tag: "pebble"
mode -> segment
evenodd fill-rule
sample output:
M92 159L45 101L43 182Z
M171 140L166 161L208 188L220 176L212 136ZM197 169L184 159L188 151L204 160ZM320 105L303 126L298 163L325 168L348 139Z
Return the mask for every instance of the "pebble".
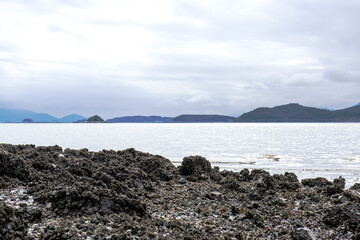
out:
M220 192L214 191L210 193L211 195L217 197L222 195Z

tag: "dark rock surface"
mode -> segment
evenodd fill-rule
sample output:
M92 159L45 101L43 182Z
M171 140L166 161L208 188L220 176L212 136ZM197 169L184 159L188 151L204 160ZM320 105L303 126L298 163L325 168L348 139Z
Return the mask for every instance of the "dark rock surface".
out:
M360 239L360 188L357 184L349 189L344 190L344 179L340 177L332 182L322 178L306 179L300 182L294 173L289 173L272 175L261 169L250 170L245 169L239 172L221 171L217 168L212 168L210 162L199 156L185 157L181 166L175 167L169 160L162 157L129 149L121 151L105 150L98 152L92 152L85 149L78 150L64 149L58 146L46 147L37 147L33 145L18 145L0 144L0 239L169 239Z

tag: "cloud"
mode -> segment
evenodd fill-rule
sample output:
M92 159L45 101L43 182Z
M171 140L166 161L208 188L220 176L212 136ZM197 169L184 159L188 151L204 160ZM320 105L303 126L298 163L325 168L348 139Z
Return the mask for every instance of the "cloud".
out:
M85 115L96 113L111 117L115 114L120 115L154 113L163 115L202 112L228 114L248 111L255 107L296 102L311 105L336 106L344 107L359 102L354 96L359 83L360 39L360 30L355 23L360 21L358 1L290 1L280 0L258 1L227 1L181 0L87 1L85 5L84 1L8 1L2 0L0 8L5 10L0 17L0 88L0 103L5 105L61 115L76 111Z
M355 82L360 84L360 71L355 72L343 69L339 69L333 68L331 69L326 69L324 72L324 76L325 78L330 80L333 81L346 83L347 82Z
M306 87L314 85L319 85L323 80L322 72L317 72L313 73L297 73L291 76L285 83L291 86Z

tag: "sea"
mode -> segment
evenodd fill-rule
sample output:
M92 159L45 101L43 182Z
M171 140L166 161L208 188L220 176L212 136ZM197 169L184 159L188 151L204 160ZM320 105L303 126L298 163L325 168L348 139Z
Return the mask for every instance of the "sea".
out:
M94 151L99 151L103 149L123 150L129 148L162 156L167 158L176 165L180 165L184 157L192 155L200 155L209 160L213 166L217 166L223 170L240 171L245 168L252 169L263 169L273 174L282 174L286 172L294 172L301 179L306 178L323 177L332 180L340 176L346 179L347 187L360 182L360 123L115 123L107 124L65 123L7 124L0 124L0 143L21 144L34 144L38 146L58 145L64 148L80 149L85 148Z

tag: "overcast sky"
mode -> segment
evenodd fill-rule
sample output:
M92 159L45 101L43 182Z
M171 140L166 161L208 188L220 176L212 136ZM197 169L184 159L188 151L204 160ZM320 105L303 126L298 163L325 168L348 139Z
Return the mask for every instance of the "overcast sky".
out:
M223 114L236 116L260 106L272 106L295 102L309 106L339 108L351 106L360 102L360 0L218 0L158 0L98 0L94 1L56 0L0 0L0 107L25 109L41 112L46 112L58 117L72 113L88 116L98 114L106 118L128 115L151 115L174 116L185 113Z

